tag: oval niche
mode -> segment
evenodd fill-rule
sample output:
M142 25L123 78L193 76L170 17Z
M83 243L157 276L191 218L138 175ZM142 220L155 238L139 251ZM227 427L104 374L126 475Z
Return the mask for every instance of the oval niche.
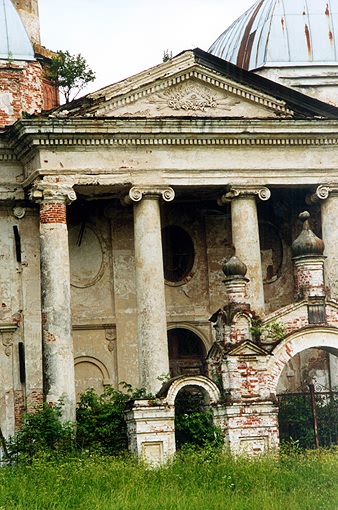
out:
M69 228L69 246L70 268L70 275L71 285L80 288L88 287L95 284L101 278L104 269L103 258L103 252L101 243L97 235L93 229L86 225L80 225Z

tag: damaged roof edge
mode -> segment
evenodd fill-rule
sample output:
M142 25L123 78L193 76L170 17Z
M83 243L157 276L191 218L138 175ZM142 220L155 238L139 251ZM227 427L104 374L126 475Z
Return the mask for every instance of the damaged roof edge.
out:
M290 109L294 111L296 115L306 118L313 118L317 117L338 120L338 108L256 74L252 71L248 71L196 47L194 50L187 50L180 53L171 60L175 74L185 70L185 66L191 67L191 65L198 64L225 77L237 82L242 85L264 93L271 97L284 101ZM87 107L92 111L96 104L100 105L112 97L117 97L137 88L137 81L141 76L140 86L144 86L146 82L143 77L149 77L149 83L169 76L170 64L168 62L156 66L123 81L106 87L106 95L103 88L99 90L100 94L94 92L42 114L52 116L86 116ZM174 60L186 64L175 68ZM166 73L160 73L159 69L165 69ZM121 84L121 91L119 95L119 83ZM152 77L152 70L155 71Z

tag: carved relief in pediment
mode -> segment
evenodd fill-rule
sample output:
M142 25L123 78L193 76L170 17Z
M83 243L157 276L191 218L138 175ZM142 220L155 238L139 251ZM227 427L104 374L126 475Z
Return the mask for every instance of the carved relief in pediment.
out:
M195 116L202 116L206 115L211 116L224 115L224 112L230 112L235 105L240 104L240 99L224 92L207 86L194 80L188 80L187 82L170 87L150 97L149 102L152 106L148 111L153 110L155 106L156 115L180 116L184 115Z
M156 104L158 110L161 110L165 108L169 108L174 111L195 112L204 112L210 109L214 109L220 104L221 100L218 93L198 83L187 83L178 85L174 87L166 89L163 93L158 94L157 97L153 98L151 102ZM228 108L230 110L230 104Z
M133 89L131 94L109 99L106 103L96 110L95 114L99 116L132 117L145 117L149 118L162 116L177 117L182 116L207 117L232 117L245 118L276 117L276 110L267 104L265 98L258 97L255 91L241 89L230 83L216 80L212 81L209 77L195 77L179 76L172 79L154 84L146 88Z

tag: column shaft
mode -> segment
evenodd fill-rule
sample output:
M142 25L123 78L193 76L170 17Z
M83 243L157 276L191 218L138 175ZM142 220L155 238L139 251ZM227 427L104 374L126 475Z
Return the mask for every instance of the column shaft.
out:
M135 264L136 268L137 323L137 330L140 354L140 384L152 393L156 393L161 385L158 377L169 372L169 365L167 335L165 295L163 267L159 196L147 195L134 205Z
M325 246L324 255L327 257L324 263L325 273L325 284L330 289L332 298L338 299L338 238L336 234L338 227L338 194L334 193L329 195L327 199L321 202L322 232L322 236Z
M264 294L261 259L259 233L256 200L255 195L245 195L237 198L233 198L231 202L232 236L233 244L236 251L236 255L247 267L247 276L250 280L248 286L248 300L253 310L260 314L264 314Z
M69 252L68 247L68 233L66 221L66 206L67 196L59 192L55 193L49 189L44 191L39 190L36 194L42 195L40 202L40 238L41 272L42 318L42 326L44 373L44 394L46 401L55 404L61 399L64 404L62 410L62 419L66 421L74 421L76 405L74 366L71 318L70 281ZM68 190L68 196L75 197L75 193Z

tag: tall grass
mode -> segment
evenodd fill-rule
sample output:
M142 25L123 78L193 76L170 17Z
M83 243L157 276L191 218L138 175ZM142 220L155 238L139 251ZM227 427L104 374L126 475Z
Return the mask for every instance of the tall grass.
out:
M266 457L250 460L242 458L234 459L227 455L208 450L200 452L180 453L170 466L157 469L148 469L128 456L118 458L97 456L47 460L43 457L34 459L31 465L8 466L0 469L0 510L52 510L71 509L88 510L240 510L338 510L338 454L331 452L308 453L291 456L283 456L279 459Z

